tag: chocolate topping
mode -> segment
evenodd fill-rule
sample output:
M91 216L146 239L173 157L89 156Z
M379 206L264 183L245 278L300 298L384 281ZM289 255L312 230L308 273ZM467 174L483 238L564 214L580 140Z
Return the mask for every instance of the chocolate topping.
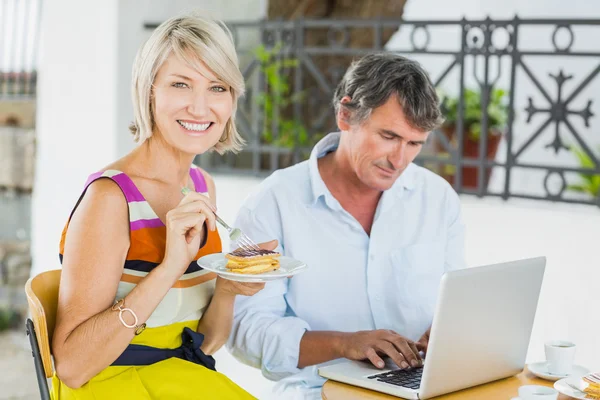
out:
M239 248L232 252L230 254L237 257L244 257L263 256L273 254L277 254L276 252L269 250L264 249L254 250L247 250Z

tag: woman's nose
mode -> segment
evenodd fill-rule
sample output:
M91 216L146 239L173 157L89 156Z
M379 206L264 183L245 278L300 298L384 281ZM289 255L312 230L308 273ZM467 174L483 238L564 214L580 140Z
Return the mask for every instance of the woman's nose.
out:
M187 110L193 115L197 117L201 117L206 115L208 111L208 103L206 94L204 91L194 92Z

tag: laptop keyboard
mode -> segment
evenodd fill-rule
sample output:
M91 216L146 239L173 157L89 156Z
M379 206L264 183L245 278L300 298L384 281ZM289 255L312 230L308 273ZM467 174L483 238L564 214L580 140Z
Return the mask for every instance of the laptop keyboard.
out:
M378 381L387 383L398 386L405 387L412 389L419 389L423 371L423 367L422 367L405 370L400 369L374 375L367 377L370 379L375 379Z

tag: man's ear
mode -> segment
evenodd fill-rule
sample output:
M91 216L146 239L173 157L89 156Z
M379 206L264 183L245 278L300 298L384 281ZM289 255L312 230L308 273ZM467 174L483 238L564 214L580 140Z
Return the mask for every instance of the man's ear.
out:
M344 96L340 101L340 105L336 116L336 120L338 127L341 131L349 131L350 127L351 112L344 104L351 102L350 97Z

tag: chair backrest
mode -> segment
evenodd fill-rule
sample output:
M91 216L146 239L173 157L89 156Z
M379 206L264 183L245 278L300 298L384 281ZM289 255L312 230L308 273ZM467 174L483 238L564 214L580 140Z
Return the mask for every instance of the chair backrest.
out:
M28 302L37 337L38 344L41 354L46 377L52 377L53 373L53 366L51 356L51 349L52 337L55 327L59 287L61 274L61 269L43 272L29 279L25 285L25 289Z

